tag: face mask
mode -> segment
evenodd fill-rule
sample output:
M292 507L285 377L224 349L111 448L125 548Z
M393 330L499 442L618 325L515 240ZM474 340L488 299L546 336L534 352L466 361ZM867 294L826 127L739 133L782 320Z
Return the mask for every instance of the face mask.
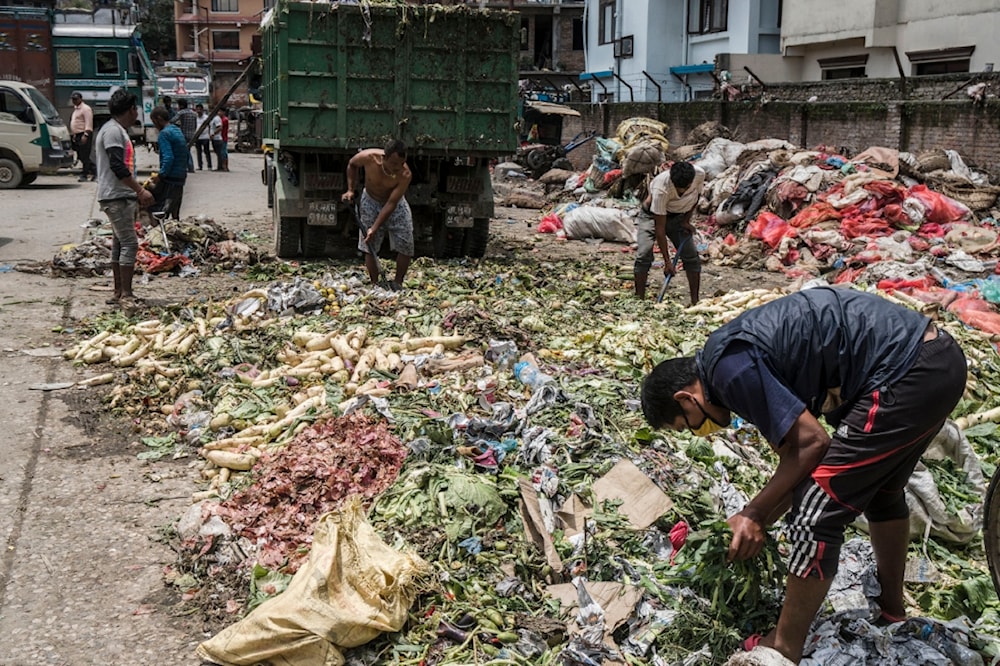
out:
M704 416L702 424L696 429L689 426L689 430L694 434L700 437L705 437L728 427L718 423L711 418L699 402L695 401Z

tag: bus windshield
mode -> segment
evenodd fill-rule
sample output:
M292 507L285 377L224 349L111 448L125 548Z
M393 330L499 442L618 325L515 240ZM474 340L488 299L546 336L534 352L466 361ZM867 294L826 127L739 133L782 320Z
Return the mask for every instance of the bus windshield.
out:
M62 126L64 124L58 112L51 102L46 98L36 89L32 87L27 87L23 90L43 116L46 122L53 126Z
M207 80L201 77L191 77L184 76L180 77L157 77L157 85L161 94L172 95L203 95L208 93L208 84Z

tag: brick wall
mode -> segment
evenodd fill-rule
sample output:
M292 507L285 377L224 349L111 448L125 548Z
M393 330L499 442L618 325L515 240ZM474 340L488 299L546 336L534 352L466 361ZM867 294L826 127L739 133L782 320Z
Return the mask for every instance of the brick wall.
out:
M558 23L558 39L559 49L554 55L554 68L561 62L565 71L579 72L586 70L584 50L573 51L573 16L565 15L557 15L553 17Z
M787 83L767 83L766 95L771 101L806 101L813 97L820 102L859 101L924 101L943 100L947 95L951 99L966 99L965 88L974 83L986 82L988 94L1000 95L1000 72L979 72L929 76L909 77L904 82L897 78L857 79ZM760 94L761 90L757 85L748 89L751 94Z
M688 143L688 133L704 121L717 120L730 129L734 139L746 142L762 138L780 138L806 149L821 145L830 146L852 155L872 146L884 146L917 153L932 148L953 149L979 168L1000 176L1000 101L991 100L975 105L968 98L944 101L872 101L831 103L771 102L764 104L747 102L727 103L716 101L679 103L628 103L572 106L582 113L580 118L566 118L563 129L564 143L582 130L596 129L601 136L613 137L620 121L636 116L650 117L668 123L667 137L674 146ZM568 157L579 170L591 162L595 144L591 142L569 153Z

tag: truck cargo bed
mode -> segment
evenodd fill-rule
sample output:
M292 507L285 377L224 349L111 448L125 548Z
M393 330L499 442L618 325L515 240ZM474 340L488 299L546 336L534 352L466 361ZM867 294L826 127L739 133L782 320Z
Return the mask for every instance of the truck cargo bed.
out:
M264 141L282 149L341 150L382 145L390 137L402 138L415 153L473 156L499 156L513 153L516 149L517 15L511 12L460 7L372 5L366 15L361 5L280 1L262 22L264 74Z

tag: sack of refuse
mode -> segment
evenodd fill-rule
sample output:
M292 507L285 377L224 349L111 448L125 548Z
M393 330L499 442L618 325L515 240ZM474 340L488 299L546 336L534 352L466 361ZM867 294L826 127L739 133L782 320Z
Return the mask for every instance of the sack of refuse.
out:
M594 238L623 243L634 243L636 235L635 225L630 217L624 211L614 208L606 208L594 206L580 206L565 213L562 218L566 239L585 239Z
M653 173L657 167L665 161L664 153L660 146L655 141L643 140L625 151L625 155L622 162L622 177L627 178L634 174L644 174Z
M304 666L328 666L344 663L342 650L367 643L382 633L399 632L407 619L409 610L431 567L415 554L396 550L383 541L367 521L359 499L350 499L341 511L324 514L316 523L312 548L307 562L295 575L284 592L267 600L236 624L231 625L197 647L197 655L204 660L224 666L249 666L259 663Z

